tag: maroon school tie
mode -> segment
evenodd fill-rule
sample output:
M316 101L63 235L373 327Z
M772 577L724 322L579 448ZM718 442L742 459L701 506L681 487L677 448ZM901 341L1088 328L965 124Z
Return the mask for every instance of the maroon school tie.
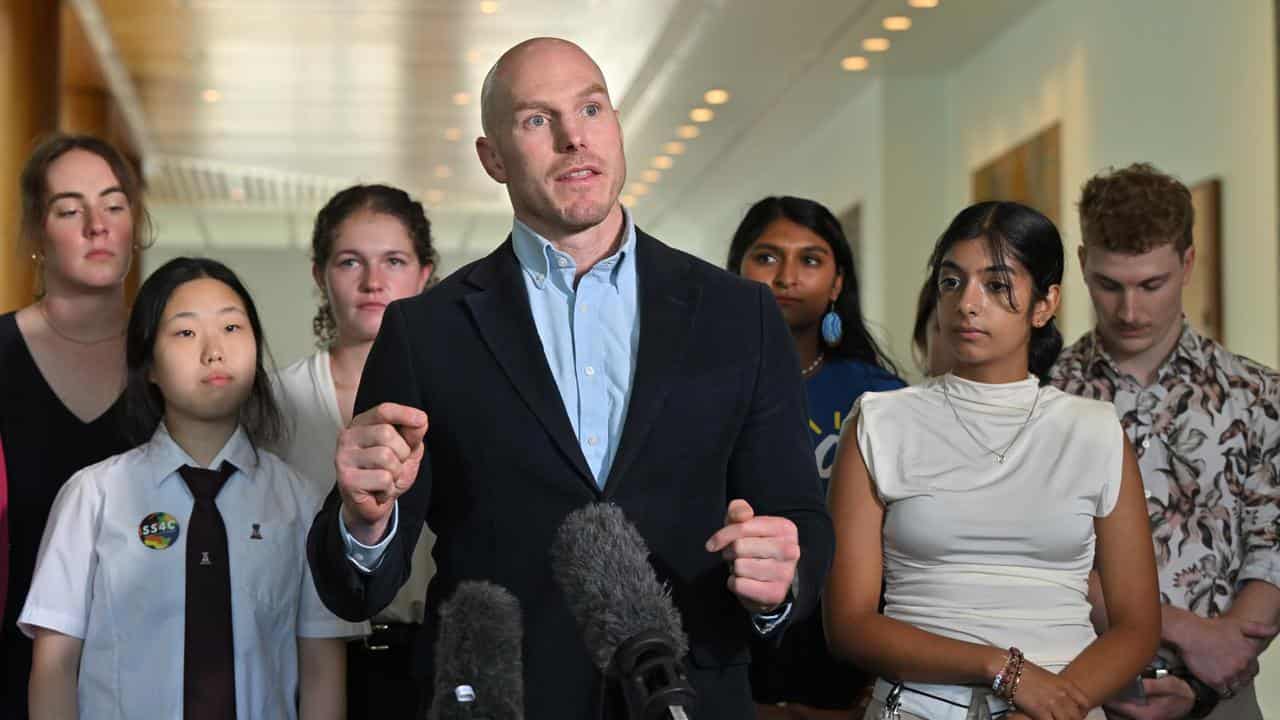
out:
M226 528L214 500L236 467L225 460L217 471L184 465L179 471L195 499L187 529L185 630L183 686L184 696L184 720L234 720L236 716L234 654L230 576Z

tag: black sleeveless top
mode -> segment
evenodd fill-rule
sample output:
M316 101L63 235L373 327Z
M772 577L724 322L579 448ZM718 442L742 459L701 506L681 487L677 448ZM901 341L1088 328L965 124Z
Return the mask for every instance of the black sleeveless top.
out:
M20 331L14 313L0 315L0 439L3 443L8 483L8 505L10 548L8 588L0 634L0 659L3 663L3 675L0 679L0 707L5 717L15 720L27 718L27 689L31 663L32 644L15 626L31 583L37 553L53 499L71 475L82 468L129 449L124 430L123 396L99 417L85 424L61 402L40 372Z

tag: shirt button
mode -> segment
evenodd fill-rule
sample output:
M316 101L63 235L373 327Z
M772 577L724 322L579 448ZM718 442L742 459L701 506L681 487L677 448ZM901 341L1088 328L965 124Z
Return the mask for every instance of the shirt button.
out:
M557 265L562 268L568 266L568 260L562 257L557 258Z
M1148 449L1152 443L1149 436L1142 441L1142 446L1144 449Z
M599 441L598 436L592 435L587 438L588 445L593 446L597 445Z
M592 376L595 374L595 370L593 366L588 366L583 370L587 376Z

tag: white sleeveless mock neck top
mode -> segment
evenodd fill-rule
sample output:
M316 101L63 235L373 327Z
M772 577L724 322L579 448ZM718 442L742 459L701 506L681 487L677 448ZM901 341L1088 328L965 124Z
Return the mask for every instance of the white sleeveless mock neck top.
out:
M1109 515L1117 501L1123 469L1123 433L1111 405L1040 386L1036 378L993 386L946 375L911 388L863 395L858 404L857 439L877 493L886 507L883 535L886 615L949 638L1001 647L1018 646L1032 662L1053 671L1060 671L1097 637L1089 620L1087 581L1095 550L1094 518ZM992 451L1002 452L1009 447L1002 463Z

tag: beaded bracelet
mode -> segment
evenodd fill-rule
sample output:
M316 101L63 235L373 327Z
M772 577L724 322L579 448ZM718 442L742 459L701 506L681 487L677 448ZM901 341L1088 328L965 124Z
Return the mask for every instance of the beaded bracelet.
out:
M998 697L1007 700L1012 698L1021 675L1024 658L1023 654L1017 647L1010 647L1004 666L994 679L992 685L992 692Z
M1014 701L1016 694L1019 688L1023 672L1024 658L1020 657L1013 679L1008 692L1007 701L1016 708Z

